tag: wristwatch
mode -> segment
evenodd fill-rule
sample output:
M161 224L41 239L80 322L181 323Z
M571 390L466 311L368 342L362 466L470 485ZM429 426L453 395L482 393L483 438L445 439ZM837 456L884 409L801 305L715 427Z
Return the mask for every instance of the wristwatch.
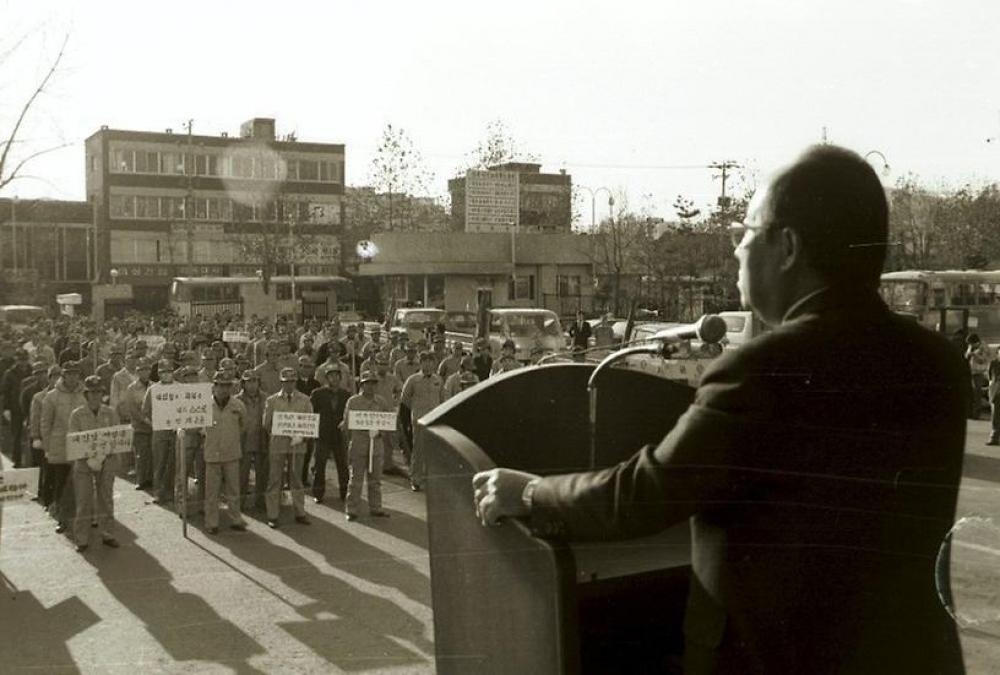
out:
M533 505L533 495L541 479L540 478L536 478L529 481L524 487L521 498L524 506L530 511Z

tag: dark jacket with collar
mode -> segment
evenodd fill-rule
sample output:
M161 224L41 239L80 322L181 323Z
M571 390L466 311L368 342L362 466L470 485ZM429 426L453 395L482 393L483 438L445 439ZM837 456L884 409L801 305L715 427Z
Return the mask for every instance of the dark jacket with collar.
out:
M705 672L762 673L962 672L962 657L955 624L942 607L937 579L947 579L947 562L936 568L937 557L954 518L964 447L968 368L945 339L889 312L876 296L848 297L827 291L809 300L784 324L738 350L724 354L705 373L693 404L658 447L646 447L622 464L602 471L542 478L533 495L532 527L541 536L575 539L615 539L652 533L690 518L693 573L685 620L688 650L709 650L716 664Z

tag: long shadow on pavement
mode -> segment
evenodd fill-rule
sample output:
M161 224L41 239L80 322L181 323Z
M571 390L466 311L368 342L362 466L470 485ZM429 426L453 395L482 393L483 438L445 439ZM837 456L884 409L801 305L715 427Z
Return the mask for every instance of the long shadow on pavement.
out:
M397 589L409 598L428 607L431 607L430 580L407 562L398 560L389 553L362 540L370 528L389 532L388 528L380 527L388 521L368 517L348 524L342 529L315 515L311 520L311 526L305 527L293 524L283 528L284 532L302 546L311 549L324 556L330 565L373 583ZM333 511L321 515L332 518L344 518L339 512ZM425 541L422 550L427 550Z
M71 638L99 622L100 618L78 597L74 596L48 608L44 607L30 591L20 591L14 596L4 587L0 601L0 672L10 672L21 671L43 673L78 673L79 669L66 645Z
M119 523L115 530L122 547L111 555L103 556L96 570L109 592L143 623L145 628L174 660L215 662L242 674L261 672L249 664L249 658L265 651L260 645L235 625L225 620L203 599L195 594L179 591L172 586L170 573L152 556L136 543L136 535Z
M351 671L404 666L431 666L428 655L433 653L433 644L425 637L425 625L390 600L360 590L346 582L319 570L310 562L295 552L261 537L243 536L221 536L212 540L252 567L274 574L288 587L313 600L310 604L295 608L306 620L281 623L282 628L329 662L344 670ZM313 518L313 527L284 525L281 530L303 546L315 549L314 536L306 536L304 531L315 529L319 519ZM414 645L425 654L418 653L392 638L397 638ZM321 525L317 535L330 536ZM342 535L337 540L351 539Z
M1000 482L1000 459L967 452L964 456L962 472L964 478L969 478L994 482Z

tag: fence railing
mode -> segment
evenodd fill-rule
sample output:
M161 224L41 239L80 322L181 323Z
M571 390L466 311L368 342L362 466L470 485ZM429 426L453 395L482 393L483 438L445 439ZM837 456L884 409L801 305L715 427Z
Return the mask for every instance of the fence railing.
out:
M191 316L200 315L204 317L226 313L239 316L243 314L243 300L237 301L213 302L192 302L190 312Z

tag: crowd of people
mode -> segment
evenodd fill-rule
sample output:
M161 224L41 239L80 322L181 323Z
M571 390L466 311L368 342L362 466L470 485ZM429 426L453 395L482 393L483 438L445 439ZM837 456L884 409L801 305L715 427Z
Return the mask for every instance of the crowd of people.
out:
M244 511L263 512L269 527L279 528L282 490L290 490L295 523L310 524L304 506L307 489L317 505L327 500L327 464L333 459L338 497L348 521L357 520L365 510L362 492L367 491L367 514L387 518L380 495L383 472L407 478L413 491L421 491L427 470L413 443L414 422L444 400L490 376L519 367L512 341L504 344L495 359L487 340L477 339L470 354L459 341L448 345L440 326L414 341L405 332L386 335L376 326L341 325L337 318L299 322L222 315L190 318L136 315L97 324L87 317L64 317L0 330L0 405L3 411L0 445L16 467L40 467L38 499L56 521L56 532L71 532L79 552L89 547L91 530L96 528L104 545L116 547L112 494L115 477L131 480L137 490L150 491L151 502L189 516L203 515L206 532L219 533L221 503L225 504L230 529L245 531ZM212 383L212 426L178 431L153 429L153 400L174 383ZM132 430L132 451L102 458L78 459L67 457L67 434L127 424ZM316 438L272 434L272 419L277 412L317 413L319 432ZM375 434L347 428L351 410L397 412L397 430Z

